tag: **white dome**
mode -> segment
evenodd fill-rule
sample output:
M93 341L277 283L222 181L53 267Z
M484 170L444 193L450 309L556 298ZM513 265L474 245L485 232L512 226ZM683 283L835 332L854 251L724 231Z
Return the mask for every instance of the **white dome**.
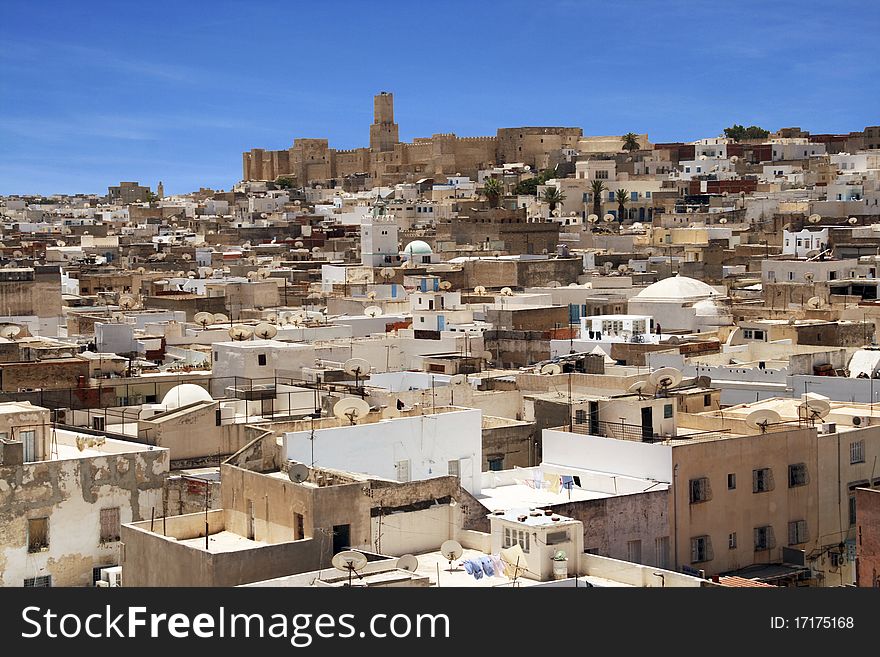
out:
M677 275L662 280L650 285L633 297L639 300L662 300L693 301L723 296L704 282L691 278Z
M213 399L208 391L199 385L188 383L177 385L169 390L163 398L161 404L168 410L172 410L201 401L213 401Z
M432 254L432 249L426 242L419 240L414 240L406 245L403 252L408 255L417 254L421 254L425 255Z

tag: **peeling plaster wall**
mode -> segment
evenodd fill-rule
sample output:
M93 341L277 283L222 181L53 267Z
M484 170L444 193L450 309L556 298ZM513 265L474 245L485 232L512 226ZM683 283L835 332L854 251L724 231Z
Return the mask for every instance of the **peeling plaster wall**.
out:
M154 449L149 451L108 454L94 457L27 463L22 466L0 466L0 586L22 586L25 578L52 575L52 586L91 586L93 567L118 564L119 542L100 544L100 509L120 507L120 523L149 519L153 506L161 515L163 486L169 463L168 449ZM49 517L49 549L38 553L28 553L28 518Z

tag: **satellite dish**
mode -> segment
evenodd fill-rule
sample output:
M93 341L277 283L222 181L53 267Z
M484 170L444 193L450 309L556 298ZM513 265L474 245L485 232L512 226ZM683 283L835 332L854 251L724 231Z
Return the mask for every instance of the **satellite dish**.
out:
M849 224L854 225L857 223L858 223L858 219L855 217L849 217L849 219L847 220Z
M813 422L824 418L830 413L831 405L828 400L811 398L805 400L798 406L799 412L799 416Z
M450 385L457 386L464 385L467 381L466 375L462 374L456 374L451 377L449 381Z
M142 266L141 266L136 269L137 273L142 274L146 272L146 269Z
M395 273L393 269L389 267L383 267L380 271L380 275L382 278L389 279L394 277Z
M310 250L314 253L316 253L320 251L322 249L318 246L315 246Z
M727 219L726 217L723 217L719 219L719 223L722 224L726 224L728 220Z
M821 220L821 215L815 213L808 216L808 222L812 223L813 224L819 223Z
M634 383L628 387L628 392L637 394L640 399L644 399L644 394L650 387L650 383L646 380L638 381Z
M736 155L732 155L729 159L731 163L736 163L739 159L740 158Z
M266 322L260 322L254 329L254 335L262 339L271 339L277 335L277 328L273 324Z
M230 321L229 317L222 313L217 313L213 315L213 322L220 324L231 322Z
M474 288L474 293L480 295L482 295L486 293L486 289L483 285L479 285Z
M551 288L557 288L561 287L561 283L559 281L553 280L548 283L547 286Z
M806 272L804 276L805 280L809 282L813 280L814 276L813 272Z
M781 419L777 412L770 409L761 409L753 412L748 415L745 420L748 427L755 429L760 429L761 433L765 433L769 425L779 423Z
M705 154L701 154L699 157L699 159L704 161L707 160L707 156Z
M63 240L57 240L56 242L56 246L61 247L62 247L66 246L66 242Z
M268 322L272 323L276 323L278 319L277 314L273 312L266 314L265 320Z
M603 219L606 223L610 223L615 221L615 216L609 213L604 215Z
M371 364L366 360L362 358L351 358L344 362L343 368L346 373L356 377L356 381L360 378L366 376L371 371Z
M250 339L253 335L253 332L251 328L241 324L230 327L228 331L229 336L235 341L242 341Z
M13 251L13 257L16 258L21 258L23 255L22 251L18 250L14 250L16 251Z
M310 474L310 468L304 464L289 460L288 473L289 480L295 483L301 483L309 478Z
M398 559L397 564L398 569L407 571L411 572L415 572L418 567L418 559L414 555L410 554L405 554Z
M449 281L444 280L440 282L438 287L442 290L450 290L453 286L453 284Z
M331 560L332 565L338 570L343 571L348 573L348 586L351 586L352 575L356 573L360 579L361 577L358 572L367 566L368 560L366 556L360 552L353 550L348 550L337 553Z
M589 214L586 220L590 223L594 223L598 222L599 218L598 215L594 214Z
M811 309L817 309L821 308L823 304L823 300L819 297L814 296L809 299L806 303L807 307Z
M682 380L682 373L678 369L670 367L664 367L657 370L650 375L648 380L656 389L665 391L679 384Z
M119 304L122 309L129 309L133 308L136 304L135 298L130 295L121 295L119 299Z
M556 375L562 373L562 368L559 364L555 363L551 363L545 365L540 368L540 373L546 375Z
M203 329L215 322L215 317L212 313L208 312L198 312L194 317L195 322L201 325Z
M366 294L367 298L372 300L376 298L377 294L375 291L371 291Z
M504 287L500 290L500 294L504 296L513 296L513 290L509 287Z
M379 306L368 306L364 311L364 315L371 317L377 317L382 315L383 311Z
M295 240L294 246L297 248L301 248L305 245L304 244L301 240L297 240L296 242Z
M457 560L463 555L463 549L460 543L455 540L450 539L443 542L440 547L440 551L444 558L448 560L450 566L449 570L452 571L452 562Z
M0 328L0 337L14 340L22 331L21 327L17 325L7 325Z
M336 402L333 408L333 412L336 417L340 419L348 419L351 425L356 425L358 419L367 415L370 409L368 403L364 400L358 397L345 397Z

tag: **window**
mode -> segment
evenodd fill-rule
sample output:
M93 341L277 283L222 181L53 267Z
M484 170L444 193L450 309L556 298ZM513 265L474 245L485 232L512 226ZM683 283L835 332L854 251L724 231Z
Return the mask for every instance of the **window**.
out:
M645 198L652 198L652 192L650 191L646 191L645 194Z
M563 530L561 531L551 532L547 533L546 538L546 545L557 545L565 543L569 541L569 530Z
M105 428L105 417L102 416L98 417L92 417L92 429L99 431L103 431Z
M673 405L671 404L667 404L665 405L664 406L664 419L668 419L673 417Z
M458 459L454 459L448 461L447 471L448 475L459 477L460 475L460 463Z
M304 516L299 513L294 513L294 540L299 540L304 538Z
M753 470L753 493L766 492L772 490L771 472L770 468L759 469Z
M100 509L100 543L120 541L120 511L119 507Z
M35 430L24 430L19 433L20 439L23 444L24 462L36 461L36 449Z
M503 459L502 455L497 457L492 457L488 458L488 469L491 471L498 471L503 470Z
M638 201L638 192L631 192L630 199L632 201Z
M775 546L775 542L771 526L761 526L754 529L754 550L767 550L771 549Z
M794 279L794 272L790 272L792 271L788 272L788 280L790 280L790 281Z
M48 517L28 519L28 552L32 553L46 551L49 549L48 523Z
M806 524L806 520L790 521L788 526L789 530L789 539L788 541L789 545L796 545L804 543L808 540Z
M691 479L689 483L689 498L691 504L709 501L709 479L704 477L703 478Z
M40 576L32 578L24 578L23 586L27 588L34 587L51 587L51 576L47 575L48 576Z
M587 419L586 409L577 409L575 412L575 422L578 424L582 424L586 423Z
M668 535L663 537L659 537L655 539L655 559L658 568L668 568L669 564L669 539Z
M865 463L864 448L864 439L850 443L850 464Z
M736 532L731 532L728 537L728 545L729 549L736 549L737 545L737 536Z
M754 337L754 331L751 329L745 329L744 328L743 333L745 339L753 339Z
M856 525L856 499L855 494L853 491L849 496L848 512L849 520L850 525Z
M609 176L609 174L607 170L598 170L596 173L596 179L601 180L607 180Z
M267 358L266 354L258 354L258 365L261 366L265 366L267 363Z
M727 476L727 484L728 490L736 490L736 473L729 473Z
M712 403L712 401L711 394L704 394L703 401L704 408L705 407L711 407Z
M509 527L505 527L504 530L503 547L507 548L517 544L520 546L525 553L529 553L529 534L524 530L520 530Z
M627 542L627 560L633 563L641 563L641 540L633 540Z
M612 191L611 190L608 194L608 200L613 202L615 193Z
M789 465L789 488L806 485L807 481L807 469L805 463L795 464Z
M699 536L691 539L691 563L697 563L711 560L710 552L711 550L710 540L710 536Z
M410 460L402 460L397 462L396 466L397 472L397 481L402 482L408 482L411 480L410 469Z

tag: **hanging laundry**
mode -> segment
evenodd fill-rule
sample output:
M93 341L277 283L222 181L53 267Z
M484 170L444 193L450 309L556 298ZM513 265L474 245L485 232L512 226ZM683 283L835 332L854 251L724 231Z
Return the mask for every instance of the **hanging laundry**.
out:
M562 475L561 479L562 487L565 489L570 490L574 485L574 477L567 475Z
M495 576L501 577L505 576L504 575L505 566L499 555L494 554L489 556L492 561Z
M573 481L575 486L580 487L581 487L581 483L580 478L579 476L573 476Z
M479 562L485 575L489 577L494 576L494 568L491 559L487 556L480 558Z
M552 493L559 493L562 488L561 477L557 474L546 474L544 477L545 487L549 489Z

